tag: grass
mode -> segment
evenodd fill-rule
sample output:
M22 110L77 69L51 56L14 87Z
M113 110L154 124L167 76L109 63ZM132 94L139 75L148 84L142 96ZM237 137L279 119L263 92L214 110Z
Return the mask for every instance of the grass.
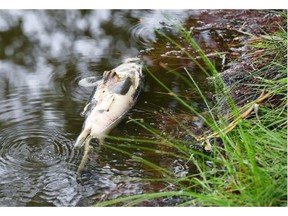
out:
M175 205L180 206L287 206L287 59L287 33L285 29L272 36L261 37L251 44L254 50L262 50L259 62L254 63L265 65L254 70L250 78L258 81L249 84L248 74L241 82L250 87L252 94L258 96L249 103L241 107L237 106L237 101L230 96L228 88L221 79L213 65L186 30L181 28L182 35L190 46L197 50L202 59L210 73L216 77L214 84L217 97L213 105L205 97L187 69L183 69L191 83L190 84L202 97L207 107L208 117L196 111L189 103L178 96L152 73L148 71L151 76L170 94L174 96L184 107L205 120L208 129L207 133L197 136L179 120L171 115L170 118L184 131L192 137L192 141L180 139L172 136L163 135L161 131L137 120L130 120L158 138L156 141L144 139L133 140L137 142L149 143L153 147L148 147L144 150L154 151L153 145L161 145L174 151L169 151L164 148L159 154L184 160L186 165L190 165L196 167L197 172L191 172L179 177L172 171L138 156L136 157L131 153L120 148L107 145L107 147L124 154L160 173L164 177L154 180L172 183L176 189L172 190L168 188L159 192L129 196L97 203L96 206L122 205L127 206L140 206L148 200L170 197L180 197L181 201ZM220 107L223 99L227 102L230 112L224 116ZM258 104L256 99L263 92L271 92L265 101ZM191 146L208 144L212 146L209 152L200 150ZM164 36L177 48L183 48L179 44L169 37ZM242 119L241 114L251 108L256 113L250 112ZM198 61L188 53L186 53L193 62Z

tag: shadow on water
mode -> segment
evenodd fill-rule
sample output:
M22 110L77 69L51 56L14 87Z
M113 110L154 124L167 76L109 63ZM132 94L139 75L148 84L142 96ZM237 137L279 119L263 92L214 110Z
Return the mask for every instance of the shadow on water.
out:
M165 21L165 15L169 14L182 22L201 22L195 18L199 15L197 11L168 11L142 10L32 10L0 10L0 180L0 206L88 206L107 198L111 199L122 196L158 191L166 185L146 182L144 178L155 177L155 173L129 157L104 146L98 153L100 158L93 160L96 154L91 153L84 171L80 177L75 174L84 150L73 149L74 142L81 130L83 121L80 114L93 89L80 87L77 82L84 77L102 75L103 71L116 67L123 59L140 55L145 57L149 69L178 94L190 97L183 81L170 74L161 65L165 65L177 70L184 66L193 71L193 75L200 84L205 82L205 78L190 61L173 54L171 44L161 40L154 30L158 29L173 34L173 27ZM135 107L127 114L135 118L141 118L153 125L161 124L151 115L146 115L165 107L175 114L180 108L178 102L170 96L154 81L147 76L145 82L145 87ZM125 141L109 139L106 144L126 148L134 155L145 157L165 167L172 166L177 162L145 152L142 148L129 148L130 143ZM132 123L127 124L125 119L110 133L115 136L130 137L144 137L153 139L147 132ZM219 37L213 38L209 31L203 31L196 36L199 43L211 50L216 49L223 50ZM203 106L200 100L194 97L194 105L202 110ZM207 84L200 85L205 89ZM97 145L96 140L91 143Z

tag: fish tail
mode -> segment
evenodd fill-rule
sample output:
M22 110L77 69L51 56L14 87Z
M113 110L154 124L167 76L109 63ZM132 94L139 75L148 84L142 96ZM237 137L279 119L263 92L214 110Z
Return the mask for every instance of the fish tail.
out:
M90 127L89 129L84 129L80 134L77 139L75 144L74 145L75 149L76 147L80 147L79 148L83 146L83 145L86 141L90 141L92 137L91 137L90 133L91 131Z

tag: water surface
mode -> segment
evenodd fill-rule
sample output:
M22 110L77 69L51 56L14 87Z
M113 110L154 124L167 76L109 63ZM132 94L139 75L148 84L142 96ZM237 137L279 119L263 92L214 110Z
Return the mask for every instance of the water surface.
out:
M173 35L172 22L192 23L199 25L199 11L118 10L0 10L0 186L0 206L89 206L103 200L148 192L157 192L170 185L154 183L144 180L148 178L161 177L156 171L146 167L131 157L107 147L101 148L97 154L92 152L82 174L78 176L76 172L84 150L74 149L73 145L81 130L84 119L79 116L93 89L81 87L77 84L82 78L90 76L101 76L103 72L119 65L125 58L139 56L145 58L147 67L172 89L177 94L189 97L191 93L183 81L169 73L161 65L165 64L171 68L182 70L185 65L205 90L205 77L197 67L187 60L179 58L173 54L171 44L161 40L155 31L157 29ZM127 117L111 132L112 136L128 138L135 137L155 139L152 135L133 123L127 123L129 117L142 120L151 125L161 125L161 120L152 115L163 107L173 112L180 112L179 102L169 95L150 77L146 75L144 88L135 107L129 112ZM128 151L133 155L143 157L166 168L175 169L178 174L181 162L156 154L157 146L131 143L120 139L107 139L106 144ZM206 49L222 51L225 47L220 37L208 31L203 31L194 38ZM192 106L200 109L204 108L202 102L196 96ZM144 151L142 147L155 147L155 152ZM162 205L173 205L173 201L163 201ZM93 146L97 146L97 141L92 141ZM177 133L176 129L168 133ZM169 58L169 53L175 56Z

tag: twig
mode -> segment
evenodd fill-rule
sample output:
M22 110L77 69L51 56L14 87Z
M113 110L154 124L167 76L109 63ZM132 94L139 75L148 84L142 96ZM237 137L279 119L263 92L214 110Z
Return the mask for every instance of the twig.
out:
M274 92L269 92L265 94L262 92L260 96L254 101L250 107L233 121L226 127L222 130L222 133L218 132L216 132L207 136L201 137L197 136L193 137L198 141L203 141L206 143L205 150L211 150L211 145L209 141L209 139L214 138L221 137L221 133L226 134L233 130L236 127L240 120L247 118L251 113L254 109L255 112L255 106L257 111L258 110L257 107L260 104L265 100L269 98L273 93ZM258 117L258 114L257 115Z

